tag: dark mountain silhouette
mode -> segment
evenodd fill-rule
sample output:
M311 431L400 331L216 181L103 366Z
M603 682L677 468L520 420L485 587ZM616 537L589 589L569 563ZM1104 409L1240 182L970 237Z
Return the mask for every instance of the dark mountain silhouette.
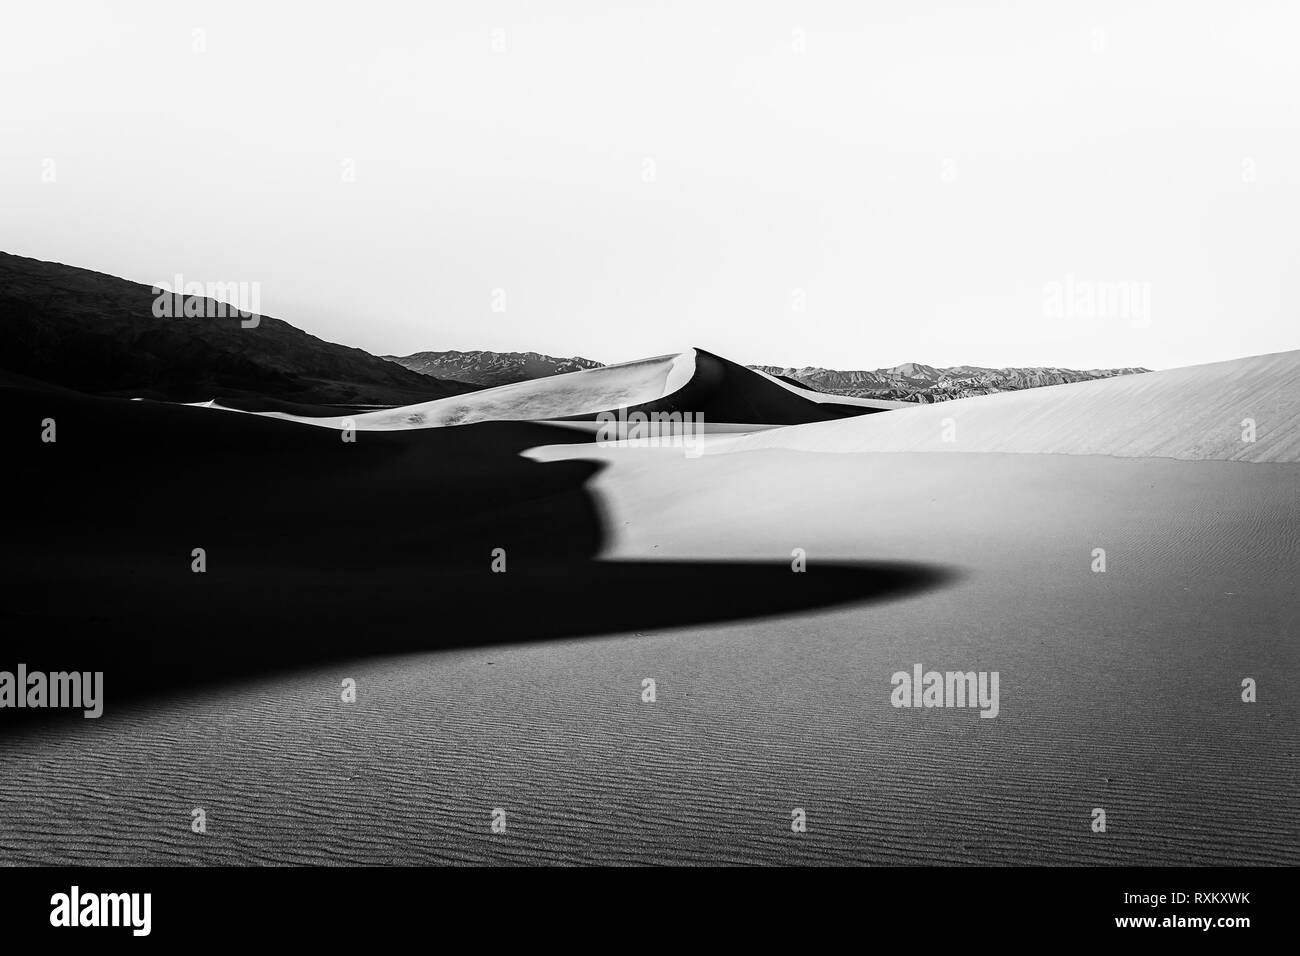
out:
M192 300L201 316L155 315L156 292L150 286L70 266L0 253L0 370L93 394L187 401L221 398L230 404L263 405L269 400L321 405L408 404L470 391L470 386L419 375L363 351L324 341L269 315L247 320L206 297Z

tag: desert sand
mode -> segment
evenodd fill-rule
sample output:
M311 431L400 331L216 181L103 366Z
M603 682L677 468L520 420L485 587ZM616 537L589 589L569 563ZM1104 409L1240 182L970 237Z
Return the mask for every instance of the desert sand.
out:
M423 428L501 420L520 421L587 419L602 411L689 411L710 421L764 425L815 421L899 408L905 403L827 395L795 386L762 372L748 369L700 349L492 388L460 396L386 410L349 415L297 415L269 411L263 415L341 430L346 425L360 431Z
M1264 462L1300 462L1300 352L1287 352L1177 369L1005 393L912 407L908 416L884 416L785 432L744 441L744 448L777 447L816 452L921 451L1042 453ZM1242 439L1249 422L1255 423L1253 440Z
M219 862L1300 863L1297 773L1300 604L1300 438L1296 435L1298 352L1241 361L824 420L818 399L680 356L490 390L466 413L469 395L370 417L353 444L317 421L8 388L5 406L30 419L58 418L59 444L22 450L11 478L27 507L14 520L3 597L13 654L50 670L95 652L107 671L105 718L9 722L0 743L0 842L11 862ZM595 445L588 427L523 419L582 419L612 407L650 407L670 396L705 407L709 422L767 428L719 428L698 456L626 443ZM914 666L1001 673L1001 713L892 708L890 674ZM206 808L209 833L190 833L191 808ZM507 810L508 832L490 834L492 809ZM191 548L206 548L208 571L191 573ZM357 680L357 703L340 703L342 679ZM808 833L790 832L792 809L807 811ZM1241 702L1245 677L1258 681L1258 703ZM508 551L508 572L490 571L496 547ZM1089 829L1096 807L1107 810L1108 832ZM1257 441L1241 441L1244 417L1257 419ZM956 442L942 442L943 418L956 420ZM656 702L641 700L645 678L657 682Z

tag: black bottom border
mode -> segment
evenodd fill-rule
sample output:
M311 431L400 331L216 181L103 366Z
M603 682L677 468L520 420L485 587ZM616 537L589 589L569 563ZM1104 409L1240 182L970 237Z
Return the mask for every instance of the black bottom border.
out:
M667 945L683 942L682 928L735 941L751 933L759 940L777 929L807 938L848 932L861 941L901 933L922 945L948 941L966 946L1004 941L1131 937L1136 943L1211 941L1218 946L1281 930L1292 921L1294 869L1245 867L1165 868L705 868L374 868L0 867L0 903L7 942L23 937L95 945L108 942L264 941L397 942L423 932L466 932L473 941L519 932L536 939L589 936L612 943ZM149 935L137 935L131 926L58 926L61 893L70 899L74 885L83 908L89 895L149 893Z

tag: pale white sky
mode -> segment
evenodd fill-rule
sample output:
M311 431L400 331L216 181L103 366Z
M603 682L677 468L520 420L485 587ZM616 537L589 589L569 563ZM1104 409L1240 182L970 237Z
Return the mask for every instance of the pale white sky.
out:
M529 350L618 361L700 346L742 362L869 369L898 363L1166 367L1300 347L1295 271L1300 260L1300 4L1233 2L940 3L684 2L618 12L599 2L290 3L156 1L9 5L0 35L0 249L151 282L183 274L187 280L260 283L261 309L322 337L386 354L432 349Z

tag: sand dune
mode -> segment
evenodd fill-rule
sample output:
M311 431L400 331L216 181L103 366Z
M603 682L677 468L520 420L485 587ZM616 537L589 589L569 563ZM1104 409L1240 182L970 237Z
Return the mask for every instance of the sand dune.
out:
M963 399L852 421L820 423L710 445L710 452L779 448L816 452L1011 452L1267 462L1300 461L1300 350L1184 368ZM1242 440L1247 419L1255 422L1255 442Z
M935 578L929 569L854 567L823 579L818 588L784 591L785 577L768 567L718 565L611 567L596 560L607 533L587 485L597 468L588 462L541 465L521 455L525 449L573 441L594 448L582 423L485 422L463 428L386 430L348 444L327 430L255 415L233 415L177 404L92 398L72 392L0 388L0 403L19 420L58 421L57 443L25 443L4 475L7 492L27 505L9 523L0 557L0 616L12 651L21 645L31 660L56 652L63 659L110 658L116 688L182 680L203 642L170 640L171 632L207 630L223 649L203 669L224 672L226 663L262 673L288 662L379 647L416 648L606 632L621 626L663 626L755 614L906 591ZM676 594L672 603L627 606L621 592L639 587ZM212 558L203 574L192 573L189 555L198 546ZM570 585L585 590L581 601L556 601L552 592ZM492 569L496 550L509 555L509 575ZM383 634L369 633L381 618Z
M268 412L267 416L338 429L349 420L358 431L398 430L467 424L497 420L536 421L592 418L603 411L692 412L704 416L707 421L783 425L853 416L900 407L903 403L830 396L793 386L766 374L750 370L699 348L683 352L487 389L447 399L347 416L312 417Z
M0 846L17 862L391 863L396 862L1296 864L1300 812L1292 773L1300 736L1296 702L1300 517L1296 503L1294 354L781 428L824 405L700 352L646 361L590 387L583 372L542 381L515 406L506 388L472 414L590 414L593 394L614 407L670 400L767 427L739 440L720 428L697 458L673 449L592 443L589 424L491 421L444 429L379 418L376 433L353 445L298 420L13 388L0 397L18 421L59 420L58 444L21 443L7 475L16 510L0 577L0 612L13 658L48 669L104 665L111 697L103 721L33 721L0 737ZM892 708L890 673L914 665L1001 672L1001 715ZM1157 460L1137 453L1231 457L1235 434L1214 429L1258 404L1260 461ZM871 443L908 447L951 415L964 456L870 451ZM508 840L485 836L486 812L500 805L512 814ZM200 804L221 824L195 842L186 814ZM790 808L808 808L809 833L791 839ZM1239 701L1242 676L1260 679L1259 703ZM338 703L343 677L358 679L359 702ZM1105 807L1111 831L1091 833L1089 812ZM509 574L491 571L494 548L509 550ZM191 573L193 547L207 548L208 570ZM645 677L658 681L657 704L638 697ZM793 550L806 553L806 573L791 573ZM1091 570L1096 548L1107 551L1106 573Z
M611 535L603 554L610 561L720 557L789 562L797 548L814 576L821 561L904 558L958 569L955 584L901 602L808 614L784 626L760 622L712 636L713 651L674 649L675 674L707 669L723 684L761 689L765 668L779 667L781 692L750 721L729 713L699 715L729 741L715 752L702 732L680 746L718 755L719 767L688 799L707 806L721 801L726 779L764 777L772 786L771 804L813 788L825 802L836 834L820 847L825 858L882 862L1159 863L1296 863L1300 807L1285 771L1300 744L1300 721L1291 689L1300 679L1294 635L1300 626L1300 532L1296 352L1168 372L978 398L847 421L812 424L712 439L694 460L669 449L573 446L531 449L535 461L578 459L603 465L590 482ZM915 663L999 670L1007 707L997 721L967 721L951 714L917 715L888 706L889 674ZM688 840L753 861L780 859L783 849L730 831L715 840L701 827ZM1249 707L1239 700L1241 678L1261 673L1278 694ZM946 416L957 420L959 460L907 449L942 450L937 431ZM1126 822L1102 839L1087 829L1087 813L1097 805ZM1260 440L1243 450L1237 422L1255 408ZM788 746L769 743L774 725L790 732ZM1109 560L1103 574L1093 570L1098 548ZM810 739L799 732L809 722L820 728Z
M661 637L641 668L686 683L670 743L635 750L672 764L674 787L661 806L652 798L626 840L683 861L718 853L752 863L804 858L761 824L783 805L817 804L826 818L816 851L824 861L889 863L1154 864L1299 863L1300 804L1288 775L1300 742L1300 716L1292 690L1300 680L1295 641L1300 615L1293 584L1300 576L1300 464L971 453L958 462L940 455L903 453L817 454L778 449L688 459L670 450L568 447L567 454L606 465L590 482L613 538L603 554L613 562L728 556L785 563L801 548L811 578L825 561L899 557L958 569L955 584L902 601ZM890 674L913 664L1000 671L1004 712L994 721L954 712L915 713L889 707ZM1239 700L1241 679L1268 680L1270 699L1249 707ZM1099 805L1116 821L1104 837L1088 831L1088 814ZM596 774L575 773L569 787L597 786ZM708 809L670 825L673 813L691 805ZM1107 552L1106 573L1092 571L1097 548ZM606 779L605 801L628 797ZM753 799L730 800L740 779Z

